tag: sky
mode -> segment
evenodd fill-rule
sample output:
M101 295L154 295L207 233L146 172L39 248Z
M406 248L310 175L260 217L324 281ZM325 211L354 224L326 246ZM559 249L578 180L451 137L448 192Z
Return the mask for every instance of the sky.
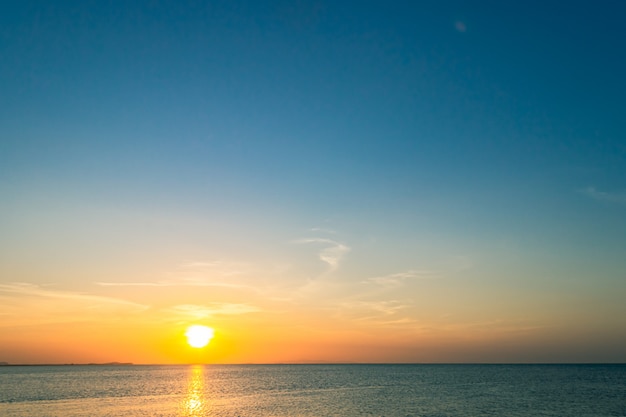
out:
M10 1L0 6L0 362L25 363L131 362L136 363L499 362L626 362L626 47L626 4L620 1L422 1L52 1ZM205 349L190 348L184 331L192 323L213 327L216 336Z

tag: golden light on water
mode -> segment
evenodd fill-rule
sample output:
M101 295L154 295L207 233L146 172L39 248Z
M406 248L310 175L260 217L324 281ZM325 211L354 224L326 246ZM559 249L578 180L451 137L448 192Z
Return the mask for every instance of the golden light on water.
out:
M182 406L183 416L193 417L206 415L208 406L204 393L204 367L200 365L191 366L186 398Z

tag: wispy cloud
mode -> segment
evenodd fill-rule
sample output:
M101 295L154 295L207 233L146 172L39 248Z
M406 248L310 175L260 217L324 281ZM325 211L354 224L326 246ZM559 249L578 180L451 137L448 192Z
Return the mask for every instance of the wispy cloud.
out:
M212 260L210 261L192 261L186 262L180 265L179 270L187 272L205 272L210 273L214 276L229 277L243 275L250 271L250 267L248 264L239 262L230 262L218 260Z
M248 290L259 292L258 288L248 284L241 282L243 277L251 273L250 267L244 264L219 261L190 261L182 264L174 271L166 274L169 278L152 281L139 281L123 282L101 281L94 284L105 287L216 287Z
M181 264L181 268L211 268L218 267L223 265L223 262L215 260L211 261L191 261L185 262Z
M409 301L393 300L372 300L368 301L362 300L355 300L353 301L346 301L338 304L337 318L341 320L347 320L351 322L365 324L369 326L384 327L390 326L395 327L411 328L417 326L418 321L411 315L410 310L412 305Z
M56 290L34 284L21 282L13 282L0 284L0 315L4 316L0 323L0 327L19 325L40 325L44 324L84 322L92 320L102 321L111 320L118 320L123 317L127 318L129 314L136 315L148 310L148 306L117 298L101 296L69 291Z
M219 287L239 289L249 289L256 290L255 288L245 285L237 284L233 283L215 282L204 279L199 279L187 278L189 279L167 280L152 282L95 282L96 285L107 287L186 287L184 286L193 287Z
M397 313L402 310L407 308L409 306L397 300L382 300L378 301L357 301L349 303L346 303L342 306L350 309L369 310L375 312L380 315L392 315Z
M169 312L191 318L198 319L208 318L221 315L236 315L252 313L262 311L258 308L247 304L223 303L213 303L205 305L201 305L185 304L174 306L168 309Z
M138 310L142 311L148 308L147 306L140 304L116 298L91 295L76 292L66 291L51 290L32 283L16 282L11 283L0 284L0 292L11 293L20 295L69 300L88 302L93 306L104 305L116 305L129 307Z
M626 205L626 191L610 192L602 191L598 190L594 187L589 186L579 191L587 196L596 200L619 204L622 205Z
M329 265L329 273L337 270L341 261L346 254L352 249L344 244L330 239L318 238L305 238L294 241L294 243L303 244L317 244L325 246L319 253L319 259L323 262Z
M309 229L310 232L324 233L333 235L337 232L331 229L328 229L316 227L314 228Z
M455 321L452 316L447 316L436 322L434 322L431 330L441 332L466 332L473 335L482 334L492 334L521 333L532 332L548 328L549 326L523 319L504 319L498 318L485 321L467 321L460 319Z
M163 287L172 286L172 284L165 282L95 282L96 285L108 287L131 287L135 286L154 287Z
M438 272L432 271L409 270L407 271L382 276L370 278L361 283L376 284L385 287L398 287L403 285L407 281L421 279L432 279L437 277Z

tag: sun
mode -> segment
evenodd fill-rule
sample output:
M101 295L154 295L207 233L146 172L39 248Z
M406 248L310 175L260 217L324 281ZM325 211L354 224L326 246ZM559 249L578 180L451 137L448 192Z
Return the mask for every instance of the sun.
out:
M196 348L203 348L210 342L214 335L214 330L209 327L201 325L192 325L187 328L185 335L187 337L187 341L190 346Z

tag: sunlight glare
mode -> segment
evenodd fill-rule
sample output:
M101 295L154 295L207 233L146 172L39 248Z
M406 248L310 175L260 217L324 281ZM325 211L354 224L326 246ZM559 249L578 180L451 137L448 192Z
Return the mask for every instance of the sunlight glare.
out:
M188 344L192 347L197 348L201 348L206 346L214 336L214 330L209 327L201 325L193 325L188 327L185 334Z

